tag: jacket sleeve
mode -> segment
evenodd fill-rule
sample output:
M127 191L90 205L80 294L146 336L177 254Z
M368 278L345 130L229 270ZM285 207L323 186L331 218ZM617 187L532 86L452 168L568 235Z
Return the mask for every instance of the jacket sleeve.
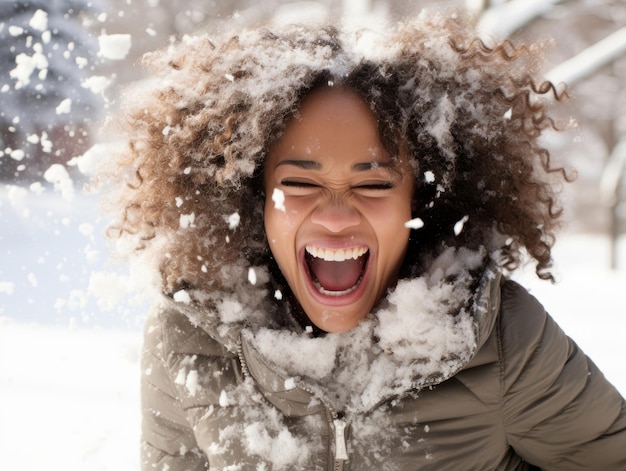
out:
M163 470L174 471L193 471L209 469L207 458L197 447L195 438L184 409L179 401L174 381L167 366L163 335L163 328L160 321L159 315L156 311L148 318L144 333L144 344L142 354L142 372L141 389L142 413L141 469L145 471Z
M508 441L520 456L530 463L544 470L626 470L626 405L620 394L605 378L595 365L559 327L538 302L514 281L503 284L500 326L500 352L503 367L502 378L504 419Z

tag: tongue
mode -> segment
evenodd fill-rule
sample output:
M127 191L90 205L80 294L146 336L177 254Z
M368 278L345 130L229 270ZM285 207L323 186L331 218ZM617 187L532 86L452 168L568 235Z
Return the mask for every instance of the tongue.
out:
M310 270L314 277L325 290L332 291L343 291L352 288L358 281L361 275L365 261L365 255L356 260L352 259L340 262L330 261L324 261L323 259L314 257L308 257L308 262Z

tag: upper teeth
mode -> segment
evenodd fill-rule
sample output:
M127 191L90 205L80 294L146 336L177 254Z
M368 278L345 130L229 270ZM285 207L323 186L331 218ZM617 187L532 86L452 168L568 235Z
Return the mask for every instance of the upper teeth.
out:
M322 248L311 246L306 246L306 250L311 256L322 259L326 261L334 261L339 262L351 259L357 259L367 253L368 249L365 247L356 247L341 249L336 249Z

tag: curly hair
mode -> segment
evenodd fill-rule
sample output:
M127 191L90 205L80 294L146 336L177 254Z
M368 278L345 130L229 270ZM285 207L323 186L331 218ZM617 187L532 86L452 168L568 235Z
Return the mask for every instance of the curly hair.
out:
M406 148L415 173L414 216L423 220L425 227L412 233L405 262L405 275L418 273L426 257L434 256L445 246L486 247L499 254L501 267L514 271L528 254L535 262L538 277L551 280L551 250L560 214L553 180L569 180L563 168L553 168L549 151L539 143L544 130L557 127L548 112L549 97L560 101L565 94L549 83L536 79L542 52L538 46L515 46L507 40L492 48L477 39L473 29L457 19L423 16L386 30L343 30L336 26L313 27L302 25L251 29L217 38L202 36L184 38L181 43L143 57L155 76L123 96L124 109L113 123L126 143L107 170L119 188L113 205L120 215L110 227L111 236L129 240L132 250L149 256L158 266L164 292L169 293L188 287L212 292L228 285L224 267L268 264L271 258L263 227L263 191L261 180L264 158L305 95L317 87L342 85L364 96L378 120L382 141L392 155Z

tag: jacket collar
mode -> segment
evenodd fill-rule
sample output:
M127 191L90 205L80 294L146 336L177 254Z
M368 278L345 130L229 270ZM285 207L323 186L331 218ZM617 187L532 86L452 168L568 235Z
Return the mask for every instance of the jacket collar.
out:
M442 281L452 265L458 267L457 252L451 251L434 261L428 276L432 286L437 284L462 292L464 286L478 286L474 291L468 291L466 298L447 315L452 319L469 319L468 328L459 337L468 341L455 350L441 353L439 360L424 371L417 366L431 361L427 356L411 356L410 348L399 348L395 345L370 344L370 348L363 348L360 360L363 376L369 375L375 380L391 369L398 372L390 383L373 390L366 382L337 402L325 396L325 383L319 378L310 378L301 371L289 371L267 352L259 341L259 334L290 333L295 341L308 340L300 328L279 326L272 317L272 308L267 304L268 293L262 284L257 286L242 285L230 294L219 293L211 299L186 303L176 302L176 306L192 323L205 331L232 353L238 354L246 370L270 402L287 415L299 416L316 413L322 407L363 412L392 397L440 383L455 375L467 365L487 340L495 324L500 305L500 274L494 262L487 266L478 281L470 277L464 279L464 283ZM411 311L412 303L408 309L395 306L392 292L382 307L361 328L377 328L369 324L384 319L393 327L402 327L402 320L397 320L398 325L392 326L401 311ZM424 289L422 277L399 283L395 292L402 290L416 297L416 304L420 303L418 289ZM435 306L434 313L445 313L450 306L444 290L440 306ZM331 371L331 377L349 376L352 372L349 364L347 368ZM434 334L430 331L423 339L417 337L411 340L416 344ZM370 333L360 339L370 341L377 336ZM397 362L398 351L403 351L405 358ZM332 369L337 357L331 357L328 368ZM294 343L293 353L299 349ZM337 387L337 392L347 388ZM345 334L329 334L330 337ZM376 367L382 374L376 374Z
M354 397L344 398L338 401L331 399L325 394L324 383L301 375L295 375L269 358L260 345L259 334L248 329L243 329L240 336L240 356L249 373L268 400L287 416L299 416L317 413L323 405L331 410L341 410L345 412L364 412L393 397L438 384L450 378L466 367L487 340L495 324L500 305L500 287L501 275L494 265L490 265L484 271L478 283L478 287L472 294L468 310L473 336L460 351L455 351L448 355L444 354L437 364L424 370L427 374L422 374L418 363L426 361L418 356L413 358L409 356L403 361L384 363L388 360L380 356L366 359L368 372L372 374L372 380L376 379L376 367L378 362L382 372L391 366L396 368L397 373L392 384L368 388L370 381L362 388L350 393L354 395L362 394L363 398L356 401ZM338 379L342 374L350 373L349 369L344 370L339 369L334 373ZM294 343L293 350L297 350L298 346ZM425 335L439 335L431 332Z

